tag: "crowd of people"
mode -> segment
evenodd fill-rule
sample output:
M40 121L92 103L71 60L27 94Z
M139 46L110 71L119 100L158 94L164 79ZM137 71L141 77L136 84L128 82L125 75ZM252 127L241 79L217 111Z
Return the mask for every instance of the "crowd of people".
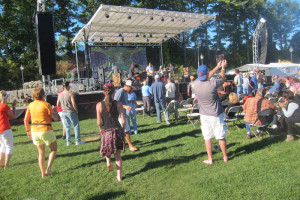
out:
M229 113L230 109L236 106L242 106L244 114L244 119L246 130L246 137L250 140L252 136L250 130L254 123L261 125L254 133L257 137L268 124L273 124L272 128L280 128L287 130L286 141L294 140L292 125L300 122L300 97L298 91L300 85L298 81L290 77L282 79L278 76L272 76L273 87L266 87L266 79L258 70L247 73L240 74L239 70L235 70L235 76L232 83L226 79L225 72L227 65L227 60L222 60L210 71L206 65L200 65L197 70L197 75L190 76L190 82L187 88L187 93L192 99L197 99L200 116L201 128L205 143L208 158L202 162L206 164L213 164L212 149L212 139L215 138L219 141L219 145L223 155L224 162L228 162L226 143L227 126L224 120L228 117L234 117L235 113ZM63 127L63 138L68 146L72 145L70 130L72 125L74 130L75 138L75 145L83 145L84 143L81 139L77 105L69 82L64 82L63 90L59 92L57 99L57 114L54 110L54 107L45 101L45 90L39 86L33 90L34 101L28 105L24 120L27 136L31 138L38 151L38 163L42 177L52 174L51 170L57 151L56 137L53 131L52 121L57 121L59 114ZM122 181L122 165L121 150L125 151L125 140L132 152L140 150L131 143L131 131L130 120L133 126L133 134L139 134L136 118L136 100L137 96L134 91L134 79L128 79L123 87L116 90L113 84L108 83L103 86L104 100L96 104L97 122L101 136L100 155L106 157L107 171L113 171L114 169L111 163L111 155L114 154L117 172L116 178L118 182ZM144 108L148 115L152 117L151 102L153 97L157 118L157 123L162 123L161 110L166 124L171 125L168 113L166 109L167 105L176 99L176 85L168 78L166 84L161 81L160 74L154 76L154 82L150 85L148 81L144 82L141 89ZM0 96L0 167L7 168L13 152L13 137L9 120L15 117L15 110L16 100L12 104L12 111L7 104L7 95L5 91L1 91ZM272 114L264 118L258 115L259 111L272 109ZM50 150L47 167L45 167L45 145L49 146ZM220 70L220 79L212 77ZM147 71L153 72L150 66ZM273 103L270 98L277 99ZM31 125L28 123L31 118Z

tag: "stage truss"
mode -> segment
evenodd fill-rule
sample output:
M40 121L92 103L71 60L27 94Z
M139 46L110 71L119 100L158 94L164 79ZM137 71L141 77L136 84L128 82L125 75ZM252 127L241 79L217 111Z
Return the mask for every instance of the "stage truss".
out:
M99 46L159 46L171 38L181 41L179 34L186 31L193 29L211 20L215 20L215 15L169 11L140 8L106 5L102 4L91 19L77 34L71 43L76 43L81 42L93 44Z

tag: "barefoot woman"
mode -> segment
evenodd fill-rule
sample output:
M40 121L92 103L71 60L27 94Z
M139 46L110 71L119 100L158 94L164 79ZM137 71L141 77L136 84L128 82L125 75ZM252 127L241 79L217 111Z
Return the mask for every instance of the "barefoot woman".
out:
M108 171L113 171L113 167L111 165L111 154L114 154L115 158L116 165L117 171L117 175L116 177L119 182L122 180L121 172L122 168L122 160L120 152L122 148L125 151L124 131L122 127L125 127L125 116L123 110L123 105L119 102L113 100L115 91L113 84L109 83L103 86L105 97L104 101L99 102L96 107L97 117L97 124L100 130L101 140L100 155L106 157ZM118 118L120 114L123 126L119 123Z
M52 119L57 122L58 117L54 112L50 104L44 101L45 97L45 93L43 87L38 87L34 89L33 94L35 101L29 104L26 113L24 120L25 127L27 134L27 136L31 138L33 142L37 147L39 155L38 160L39 165L42 176L42 179L46 175L52 174L51 169L54 160L56 155L57 147L56 137L53 131L52 124ZM47 168L45 171L45 143L51 150L49 155L49 159ZM31 116L31 131L29 125L29 120Z

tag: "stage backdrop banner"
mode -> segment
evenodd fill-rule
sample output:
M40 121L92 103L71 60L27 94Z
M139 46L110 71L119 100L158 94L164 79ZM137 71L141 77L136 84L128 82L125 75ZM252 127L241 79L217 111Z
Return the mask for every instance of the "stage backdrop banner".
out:
M97 68L104 68L105 76L106 81L108 76L109 78L113 69L114 68L121 69L121 73L127 72L128 74L128 70L131 64L139 65L139 70L141 71L145 69L147 65L146 48L147 47L138 47L140 48L132 47L97 47L92 47L91 50L91 64L94 69Z

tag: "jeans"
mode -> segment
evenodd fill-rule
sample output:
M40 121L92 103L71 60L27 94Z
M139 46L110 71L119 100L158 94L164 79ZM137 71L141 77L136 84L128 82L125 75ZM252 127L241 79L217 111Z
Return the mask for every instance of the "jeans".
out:
M273 124L277 124L277 118L276 114L274 115L272 115L266 119L267 124L266 127L271 123ZM250 127L248 122L245 122L247 134L250 133ZM263 128L258 128L259 131L263 130L261 129Z
M137 132L137 128L136 117L136 111L134 110L128 111L130 110L126 110L126 115L130 116L127 118L126 119L126 130L129 130L130 135L131 133L130 120L130 118L133 125L134 131Z
M249 85L245 86L243 86L243 93L245 94L249 94Z
M73 126L75 136L75 140L76 142L80 142L80 131L79 120L76 112L62 112L62 121L65 127L66 135L66 139L67 143L71 143L70 133L71 123Z
M158 120L158 123L161 123L160 106L161 107L163 112L165 121L168 123L169 123L169 117L166 113L166 107L165 100L160 100L159 102L155 102L156 112Z
M238 86L236 87L237 91L237 95L243 94L242 93L243 91L243 87L242 86Z

